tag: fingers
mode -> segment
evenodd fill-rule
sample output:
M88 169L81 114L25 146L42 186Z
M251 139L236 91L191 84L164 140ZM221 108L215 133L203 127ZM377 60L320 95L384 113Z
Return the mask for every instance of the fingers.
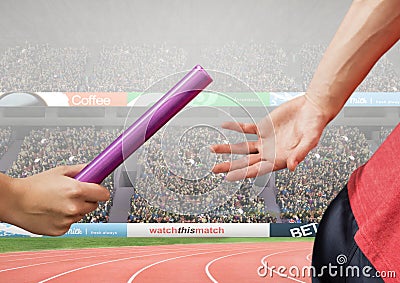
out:
M77 216L76 214L77 220L74 222L81 220L84 215L93 211L98 208L98 203L90 202L84 202L81 206L79 210L79 214Z
M81 182L76 180L64 177L64 179L59 180L59 187L63 188L63 193L66 199L79 199L83 201L92 202L99 202L109 200L110 194L108 190L102 186L97 184Z
M68 206L66 210L64 211L64 215L63 220L59 221L54 229L48 231L46 234L52 236L59 236L65 234L69 229L72 224L80 221L84 216L84 215L93 211L98 207L98 203L84 202L82 203L77 204L72 204Z
M242 158L235 160L231 162L224 162L216 165L212 170L215 173L221 173L225 172L232 171L246 167L247 167L261 161L261 157L260 154L251 154L253 155L248 155Z
M274 164L268 161L262 161L258 162L248 167L246 167L229 172L226 177L226 180L231 181L236 181L241 180L247 178L253 178L257 176L266 174L273 171L273 168Z
M258 132L257 125L252 123L248 123L232 122L225 122L220 126L225 129L231 130L242 133L253 134L257 134Z
M98 207L98 204L94 202L76 201L72 202L71 202L67 205L65 207L62 212L63 216L69 218L73 218L80 217L94 210Z
M209 148L215 153L222 154L224 153L241 154L257 153L258 151L257 146L257 142L253 141L254 142L245 142L229 145L231 144L219 144L213 145Z
M74 177L87 165L85 164L76 164L78 165L66 166L60 166L50 170L48 171L54 171L61 174L62 175L73 178Z
M92 183L80 182L72 179L70 183L68 180L68 186L70 191L70 195L75 198L81 198L85 201L92 202L106 201L110 198L110 194L108 190L100 185ZM78 164L80 165L67 166L63 166L57 167L51 170L57 171L61 174L68 177L73 177L81 171L86 165L84 164Z
M80 186L81 196L82 199L88 202L99 202L106 201L110 198L110 194L108 190L105 188L99 185L91 183L86 183L80 182Z
M20 192L17 205L21 221L15 221L19 226L34 233L54 236L63 234L68 231L69 226L73 223L81 220L84 215L96 209L99 201L105 201L109 199L110 195L109 191L105 188L97 184L80 182L72 178L74 176L83 169L85 164L72 166L61 166L24 179L18 179L19 181L14 183L16 191Z

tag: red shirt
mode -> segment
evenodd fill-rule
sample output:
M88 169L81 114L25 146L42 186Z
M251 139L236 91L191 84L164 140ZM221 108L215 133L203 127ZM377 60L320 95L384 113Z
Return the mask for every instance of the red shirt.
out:
M375 267L377 271L396 271L396 278L383 278L385 282L399 282L400 274L400 160L400 123L392 132L367 163L355 171L351 176L348 185L350 204L359 228L355 236L355 240L361 250Z

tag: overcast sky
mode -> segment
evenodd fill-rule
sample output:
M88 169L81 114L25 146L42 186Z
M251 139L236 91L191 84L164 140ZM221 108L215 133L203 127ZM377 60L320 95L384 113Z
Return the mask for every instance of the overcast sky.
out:
M68 45L125 42L168 42L178 46L219 45L228 41L245 42L249 40L261 41L272 40L285 44L297 44L302 41L326 41L330 39L351 3L349 0L334 1L328 0L252 0L241 1L237 0L167 0L152 0L148 1L136 0L70 0L66 1L54 0L1 0L0 5L0 34L2 39L0 44L7 45L26 41L70 44Z

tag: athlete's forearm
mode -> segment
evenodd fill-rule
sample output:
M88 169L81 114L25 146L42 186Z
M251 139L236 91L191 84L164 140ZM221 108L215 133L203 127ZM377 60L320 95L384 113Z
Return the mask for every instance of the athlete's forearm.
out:
M12 216L12 211L10 211L14 203L15 198L17 194L13 185L15 181L16 180L6 175L0 173L0 221L3 221L8 222Z
M400 0L355 0L349 10L324 55L307 90L307 96L311 101L319 106L327 115L330 120L334 118L344 105L353 92L366 76L373 66L388 49L400 39Z

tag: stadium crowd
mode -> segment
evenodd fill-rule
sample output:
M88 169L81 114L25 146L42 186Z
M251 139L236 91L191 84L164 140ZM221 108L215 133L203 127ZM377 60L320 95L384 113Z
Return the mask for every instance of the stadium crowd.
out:
M260 197L255 197L251 195L249 186L244 186L223 204L216 208L207 212L191 214L179 213L163 210L156 204L142 197L137 189L131 199L131 209L127 221L130 223L255 223L276 222L277 218L272 215L265 209L264 200ZM138 186L145 184L141 182ZM167 190L164 186L162 189Z
M189 172L200 172L206 158L199 156L196 148L201 148L204 144L196 144L196 141L212 140L210 133L203 129L187 135L188 144L180 144L159 135L150 141L140 155L139 162L144 170L135 184L135 192L132 198L131 210L128 217L128 222L277 222L277 217L268 211L262 198L252 194L252 181L245 182L240 187L226 202L205 213L193 214L179 214L169 209L168 202L176 202L176 197L171 192L187 195L205 194L216 188L220 190L223 185L223 175L211 175L210 179L205 178L206 182L193 182L197 176L185 175ZM366 161L371 154L369 146L363 133L356 127L332 127L325 131L320 143L306 158L293 173L283 169L276 173L276 186L278 191L276 199L281 211L280 219L284 222L319 222L327 206L346 183L351 172ZM194 210L191 206L196 204L189 201L184 206L187 212ZM144 196L143 188L147 191L154 187L153 194ZM171 160L167 151L168 147L176 158ZM171 136L178 136L179 129L175 133L170 130ZM235 138L228 141L235 142Z
M355 91L364 92L381 92L400 91L400 75L396 73L395 68L388 58L384 55L373 68L371 72ZM296 56L298 57L301 65L302 84L301 89L305 91L320 61L327 46L320 44L304 44Z
M171 48L164 44L160 45L144 45L132 46L124 45L116 45L109 47L103 47L100 53L99 59L94 63L93 72L89 74L87 88L88 90L93 91L143 91L149 87L158 80L166 76L183 70L186 62L186 53L180 48Z
M182 127L174 127L158 133L140 150L138 159L139 175L134 184L134 193L131 200L131 208L127 220L132 223L143 222L226 222L230 223L243 222L276 222L279 218L284 222L319 222L327 206L347 181L350 173L368 159L371 154L370 148L364 135L357 127L331 126L324 133L319 144L293 172L282 170L276 173L277 203L281 211L280 217L268 211L263 199L254 192L252 180L237 184L231 189L225 190L224 174L211 174L207 172L214 163L222 161L229 157L225 155L215 156L206 149L211 144L218 142L238 142L240 135L229 136L229 132L219 132L207 127L186 130ZM72 127L60 128L33 129L25 138L17 159L7 173L13 177L26 177L60 165L68 165L88 162L113 141L120 131L119 129L97 129L93 127ZM100 203L96 211L85 216L80 222L107 222L112 202L112 198L108 202ZM225 194L229 192L228 196L216 195L216 198L205 198L207 210L193 213L183 213L196 211L197 201L185 196L201 196L216 191ZM381 143L392 130L388 127L382 127L378 133ZM12 128L3 128L0 132L3 142L10 139ZM110 191L112 197L114 192L113 180L110 175L103 183ZM181 206L175 210L177 200Z
M380 128L379 137L380 143L383 143L384 141L387 137L392 132L393 128L386 127L382 127Z
M132 196L128 222L274 222L278 219L265 207L264 200L253 193L251 180L229 189L228 197L217 194L215 198L205 198L207 212L187 214L172 210L179 194L182 210L194 212L197 203L184 196L201 196L209 194L222 186L227 186L223 175L207 174L212 163L223 160L226 156L213 157L205 148L212 143L224 142L224 137L205 128L188 132L177 142L175 137L180 135L172 129L165 138L158 134L145 145L139 155L140 172L135 184L135 192ZM53 47L48 44L27 44L9 48L0 55L0 92L20 91L49 92L64 91L143 91L164 76L187 69L188 55L184 49L165 45L120 45L104 46L96 53L91 52L85 47ZM281 210L280 219L286 222L319 222L326 207L348 180L349 175L356 167L365 162L371 153L365 137L357 127L330 127L326 131L318 147L313 150L299 166L295 172L284 170L276 173L277 203ZM298 49L289 52L272 42L260 43L250 42L244 46L234 43L202 50L201 59L205 67L235 76L257 91L304 91L326 47L322 45L305 44ZM91 127L34 129L25 139L17 159L7 173L14 177L25 177L57 166L88 162L117 137L119 129L102 130ZM357 91L399 91L400 77L387 57L383 57L376 65L369 76L359 87ZM96 211L83 217L82 222L107 222L113 198L109 202L101 203ZM2 128L0 132L0 157L6 152L12 132L11 128ZM114 192L113 180L110 175L103 183L110 191L112 197ZM380 130L379 137L381 143L391 130L385 127ZM230 137L232 143L240 137ZM226 89L231 87L228 79Z
M327 46L320 44L303 44L303 45L295 56L296 56L297 60L300 65L301 77L301 84L302 82L301 88L304 92L312 78L313 75L323 55L323 53Z
M304 223L313 222L319 222L326 208L330 202L347 182L350 175L356 168L367 161L371 153L366 139L363 133L357 127L332 127L327 128L318 146L310 152L302 163L298 167L294 173L287 170L282 170L276 173L276 185L278 189L277 202L281 210L281 220L289 222L300 222Z
M86 47L54 47L47 44L27 44L8 48L0 55L0 92L21 91L45 92L50 91L65 91L74 92L78 91L105 92L132 91L143 91L162 78L169 75L189 69L187 50L165 44L129 45L125 44L106 46L91 51ZM257 91L274 91L283 92L304 91L309 82L326 47L325 45L305 43L297 49L287 50L272 42L259 43L255 42L245 44L229 43L222 46L202 49L198 59L208 69L223 72L236 77ZM396 72L392 63L384 56L376 65L370 74L357 90L362 91L396 91L400 89L400 77ZM228 90L231 83L228 79L225 84Z
M385 55L384 55L373 68L370 73L357 89L357 91L364 92L371 92L375 91L380 92L393 92L400 91L400 76L395 70L393 64L389 61Z
M264 200L252 192L252 184L248 181L241 184L227 184L224 180L224 175L218 175L209 173L214 161L219 162L223 161L223 156L216 157L207 147L217 141L237 139L235 135L228 137L207 127L200 127L186 131L179 127L173 127L165 131L166 135L159 133L146 143L138 158L138 162L142 169L135 183L135 191L131 201L131 209L127 222L233 222L273 222L277 219L269 214L265 207ZM204 196L202 206L208 210L196 212L201 201L199 196ZM178 143L177 137L181 137ZM216 195L210 196L210 192Z
M88 58L88 50L84 47L79 48L67 47L52 47L48 44L27 44L6 49L0 58L0 91L4 92L15 91L41 92L74 91L84 90L82 83L85 76L86 67Z
M289 67L289 57L285 51L272 42L263 44L252 42L245 45L240 45L235 43L227 44L219 48L209 48L202 51L202 59L206 67L219 71L224 72L237 78L249 85L252 89L260 91L300 91L296 83L294 78L288 76L286 71Z
M116 129L111 130L105 129L100 130L93 127L74 127L58 128L46 128L33 130L25 137L19 153L17 159L8 171L7 174L13 177L25 177L42 172L51 168L62 165L69 165L86 163L92 160L96 156L117 137L120 130ZM109 189L111 197L109 201L99 204L98 208L93 212L84 216L81 222L107 222L110 209L112 205L112 200L114 189L112 175L109 175L102 185Z
M3 153L7 152L10 140L12 134L12 130L11 127L6 127L8 128L0 128L0 158L5 154Z
M251 180L238 184L232 189L225 190L224 174L209 174L208 171L215 162L223 161L227 156L215 156L207 150L209 143L222 142L238 142L239 136L226 136L205 127L183 132L183 128L175 127L155 135L141 150L138 157L139 175L134 185L134 193L131 200L131 210L128 217L128 222L230 222L277 222L277 216L267 210L263 199L255 194ZM369 158L371 152L364 134L356 127L331 127L325 131L320 143L306 158L294 172L283 170L276 173L276 186L278 191L276 199L281 211L280 219L284 222L319 222L327 206L347 181L350 173ZM16 161L6 173L13 177L26 177L60 165L67 165L89 162L119 134L119 129L107 130L90 127L75 127L60 128L33 129L25 138ZM113 198L108 202L100 203L96 211L85 216L80 222L107 222ZM216 198L206 198L207 212L183 213L196 211L197 201L185 196L201 196L216 191L224 194L228 192L228 196L216 195ZM103 183L110 191L113 197L114 189L112 177L110 175ZM379 132L379 137L382 142L392 129L383 126ZM12 132L11 127L0 130L0 135L6 142ZM178 210L174 210L177 200L181 206Z

